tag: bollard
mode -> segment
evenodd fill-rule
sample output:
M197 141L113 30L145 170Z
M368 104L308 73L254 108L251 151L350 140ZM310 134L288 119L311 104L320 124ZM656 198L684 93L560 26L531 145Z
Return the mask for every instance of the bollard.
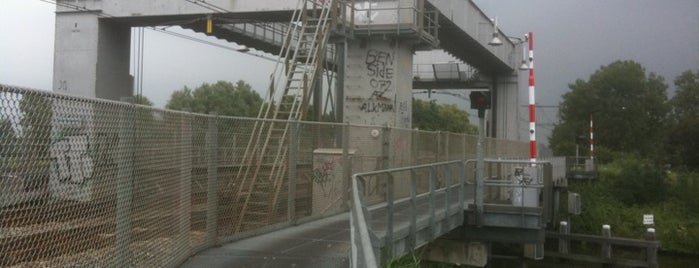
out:
M602 254L602 258L606 259L610 259L611 257L612 252L611 245L607 242L603 242L601 248ZM602 228L602 236L605 238L611 238L611 229L610 225L603 225Z
M564 238L559 238L558 247L558 252L564 254L568 254L569 250L569 240ZM566 221L561 221L559 225L559 233L563 235L567 235L571 232L570 231L568 224Z
M649 267L653 268L657 268L658 266L657 252L658 248L657 245L652 245L647 247L647 250L646 255L647 253L646 259L648 266ZM653 228L648 228L647 230L645 239L648 241L656 241L656 236L655 229Z

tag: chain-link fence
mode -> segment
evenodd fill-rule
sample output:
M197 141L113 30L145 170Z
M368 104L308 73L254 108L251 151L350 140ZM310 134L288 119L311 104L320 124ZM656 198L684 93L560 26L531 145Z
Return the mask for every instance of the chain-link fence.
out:
M222 243L347 211L351 174L364 171L475 157L476 136L448 133L343 124L281 121L208 115L158 109L128 103L76 97L8 86L0 85L0 266L21 267L111 266L122 267L174 267L198 251ZM527 143L498 140L488 140L486 153L493 157L522 158L528 155ZM377 193L383 192L384 184L371 185Z

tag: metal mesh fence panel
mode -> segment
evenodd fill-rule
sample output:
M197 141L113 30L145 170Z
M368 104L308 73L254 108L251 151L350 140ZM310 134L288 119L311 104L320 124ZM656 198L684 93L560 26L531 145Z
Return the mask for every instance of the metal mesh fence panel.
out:
M174 267L199 250L221 243L284 227L299 221L322 217L346 211L351 174L367 171L457 159L475 159L476 137L459 134L343 124L280 121L196 114L158 109L121 102L82 98L0 85L0 266L30 267L103 266ZM488 157L527 157L529 143L488 139L487 146ZM369 179L364 194L371 203L384 201L386 193L386 177ZM397 198L409 195L409 190L399 178L392 193ZM429 190L429 180L417 180L418 194ZM435 187L444 186L445 174L438 172ZM430 177L429 171L420 171L416 176L423 178ZM407 178L410 174L397 174Z

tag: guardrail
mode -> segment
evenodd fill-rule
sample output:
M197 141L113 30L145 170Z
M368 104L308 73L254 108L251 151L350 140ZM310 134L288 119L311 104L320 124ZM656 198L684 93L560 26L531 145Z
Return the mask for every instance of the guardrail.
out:
M545 234L547 238L558 240L558 251L546 251L546 255L554 258L600 264L631 267L658 267L658 250L661 245L660 241L656 240L656 233L654 228L648 228L646 232L645 239L633 239L617 237L612 237L610 225L604 225L602 228L602 236L578 234L571 234L569 224L564 221L559 224L559 232L550 231ZM599 255L595 256L590 254L576 253L572 253L571 241L583 243L598 244L600 251ZM633 252L641 251L641 254L620 254L622 257L612 255L613 247L625 248L629 249ZM635 259L629 258L629 256L638 256Z
M459 160L354 174L352 178L351 240L352 247L351 267L376 267L385 261L408 252L461 225L463 221L464 195L464 162ZM381 185L385 185L383 193L371 192L372 185ZM379 214L385 213L385 221L372 219L372 213ZM396 175L402 175L400 184L396 185ZM409 184L404 181L409 179ZM372 205L372 199L376 204Z

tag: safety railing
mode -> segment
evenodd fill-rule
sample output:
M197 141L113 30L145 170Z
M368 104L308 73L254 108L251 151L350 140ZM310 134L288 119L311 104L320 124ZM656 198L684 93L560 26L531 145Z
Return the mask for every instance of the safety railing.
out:
M452 81L475 82L481 78L477 69L465 63L453 62L442 62L444 63L424 64L413 64L413 79L419 81L434 81L438 82L442 81L447 82Z
M266 202L276 202L275 211L265 211L260 217L270 218L270 224L236 232L234 225L241 217L241 205L234 202L241 181L235 179L238 170L245 166L242 157L256 121L283 122L287 121L201 114L161 109L129 103L73 96L0 84L0 266L174 267L196 252L223 243L348 211L346 204L350 202L351 174L361 172L472 157L476 142L476 136L456 133L423 131L376 126L313 122L288 122L293 126L287 137L289 144L284 162L287 173L280 185L283 196ZM527 155L528 143L489 139L487 152L507 157ZM395 186L394 200L410 197L408 184ZM448 181L457 181L438 170L434 184L436 191ZM373 181L368 189L375 192L385 190L382 185ZM422 183L417 194L429 192L429 183ZM370 195L372 202L385 202L385 196ZM270 167L270 157L260 163L262 169ZM416 172L417 177L427 181L426 173ZM456 198L454 186L449 198Z
M355 4L353 10L354 18L355 32L368 35L377 34L400 35L415 34L427 44L434 46L438 45L439 13L435 11L427 11L423 0L404 1L390 0L381 0L379 1L366 1Z
M468 208L475 213L475 218L469 218L469 223L481 226L489 226L512 227L530 229L541 229L548 223L552 214L551 208L552 196L552 167L549 162L541 161L532 162L524 160L484 159L483 178L477 178L477 160L466 160L467 180L466 184L472 188L474 202ZM507 215L519 220L512 220L502 215Z
M463 160L436 163L353 174L352 180L351 238L352 250L351 267L375 267L394 257L404 255L462 224L464 209L464 169Z

